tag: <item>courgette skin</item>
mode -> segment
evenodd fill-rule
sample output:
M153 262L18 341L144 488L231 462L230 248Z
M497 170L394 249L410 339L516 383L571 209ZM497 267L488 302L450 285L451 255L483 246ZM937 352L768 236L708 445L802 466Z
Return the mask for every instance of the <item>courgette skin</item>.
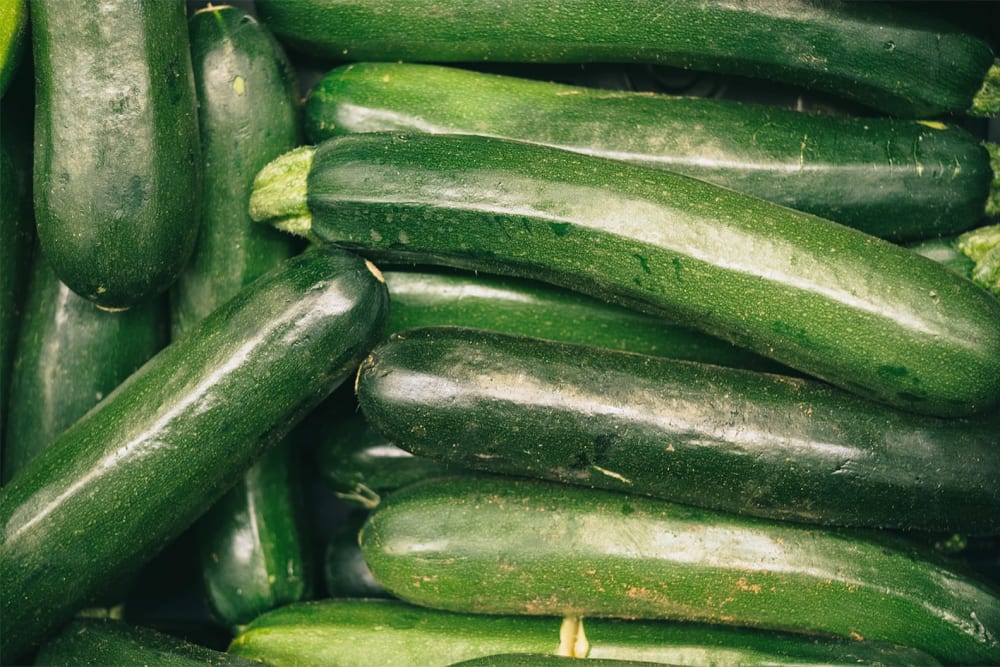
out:
M481 136L372 133L340 137L281 156L257 175L250 215L317 240L356 249L373 257L443 265L537 279L680 321L863 396L915 412L952 417L987 411L1000 400L1000 303L992 295L946 269L899 246L813 216L680 175L548 147Z
M78 619L73 621L53 639L47 642L37 654L35 665L73 665L77 667L107 667L113 665L155 665L159 667L262 667L262 663L217 651L191 643L151 629L120 622L91 619Z
M360 535L362 551L375 579L393 594L413 604L465 613L676 619L892 642L922 650L948 664L992 664L1000 660L1000 597L985 585L923 558L916 550L884 539L745 518L640 497L541 481L472 477L421 482L391 494L371 515Z
M491 472L542 478L656 497L733 513L818 524L981 534L1000 533L1000 462L995 454L1000 443L1000 420L956 420L922 417L880 406L819 382L454 327L407 330L375 349L360 367L356 384L359 403L370 426L403 449L447 464Z
M397 269L383 271L393 305L386 328L387 334L427 326L455 325L466 326L653 355L766 371L796 374L793 370L774 361L687 327L591 298L576 292L537 281L462 272Z
M203 321L195 331L161 351L19 473L11 483L0 490L0 612L5 620L1 660L11 663L127 571L141 565L189 525L228 489L250 464L347 376L378 337L388 305L384 287L364 261L346 252L315 251L293 259L253 283Z
M236 7L210 7L197 11L189 21L205 183L200 232L192 260L186 265L172 291L173 336L179 339L242 288L298 251L296 239L253 223L246 212L254 176L267 162L301 143L297 80L284 52L264 26ZM198 523L199 553L206 594L214 612L229 626L244 624L269 608L302 599L311 592L313 575L305 539L295 443L290 437L269 450Z
M794 110L728 100L593 89L440 66L410 63L354 63L333 69L312 90L305 106L306 132L313 144L344 133L387 131L481 134L544 144L686 174L851 226L884 238L901 241L959 233L973 226L985 215L994 176L989 154L978 139L959 127L935 123L803 113Z
M989 83L1000 74L990 70L995 57L988 43L940 20L888 3L811 2L798 0L740 3L712 0L678 3L667 7L654 0L610 3L600 0L555 3L496 0L475 4L433 1L367 0L261 0L258 7L263 20L287 43L304 52L327 59L444 62L632 62L655 63L783 81L838 95L894 115L918 118L970 111L987 117L996 113L1000 100L991 98Z
M232 643L228 652L282 667L286 665L338 667L373 665L408 667L412 665L443 666L457 661L505 652L554 654L559 650L562 621L558 618L533 616L505 616L453 613L409 605L396 600L329 599L290 605L268 613L253 622ZM865 641L844 641L716 626L591 618L582 620L589 646L589 657L687 664L788 665L935 665L939 662L922 652Z
M44 257L40 255L36 258L17 345L11 389L11 409L6 428L7 444L3 453L5 483L69 427L168 343L167 314L164 299L156 298L143 302L124 312L104 312L62 284Z
M174 281L191 254L198 230L201 175L197 114L184 2L173 0L151 2L83 0L69 3L58 0L39 0L31 3L31 25L36 81L34 188L35 216L42 248L60 279L76 292L106 308L126 308L164 291Z
M482 657L454 663L448 667L572 667L573 663L568 662L576 658L546 654L521 654L511 653ZM668 667L666 663L642 661L609 659L591 659L588 663L588 667Z

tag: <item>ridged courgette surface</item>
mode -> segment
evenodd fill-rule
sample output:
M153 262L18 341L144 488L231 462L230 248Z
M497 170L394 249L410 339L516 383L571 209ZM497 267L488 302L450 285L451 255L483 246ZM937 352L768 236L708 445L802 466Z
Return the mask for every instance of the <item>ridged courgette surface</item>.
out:
M413 604L464 613L674 619L890 642L922 650L949 664L992 664L1000 659L1000 598L993 588L931 560L905 543L878 537L745 518L636 496L532 480L473 477L423 482L392 493L371 515L359 538L373 577L393 594Z
M207 318L193 332L162 350L27 466L0 493L0 614L3 618L2 662L13 662L129 571L142 565L210 507L258 457L342 381L379 336L387 308L387 295L371 266L358 257L342 251L317 250L291 260L251 284Z
M482 136L372 133L344 136L292 152L269 164L256 178L250 214L311 239L353 248L375 257L457 267L538 279L684 323L877 401L929 415L957 416L990 411L1000 400L1000 303L991 294L941 266L896 245L816 217L685 176L549 147Z
M333 69L311 91L305 107L306 132L313 143L346 133L385 131L480 134L544 144L682 173L840 222L884 238L900 241L963 232L985 216L1000 212L1000 160L972 134L955 125L803 112L767 105L700 97L679 97L627 91L611 91L418 63L354 63Z
M654 0L579 0L572 2L497 0L475 3L432 0L260 0L260 15L283 41L308 54L334 60L367 60L445 62L630 62L655 63L782 81L838 95L895 115L921 118L950 113L996 114L1000 107L1000 68L988 41L949 24L939 15L892 3L791 0L773 0L734 3L727 0L701 0L667 4Z

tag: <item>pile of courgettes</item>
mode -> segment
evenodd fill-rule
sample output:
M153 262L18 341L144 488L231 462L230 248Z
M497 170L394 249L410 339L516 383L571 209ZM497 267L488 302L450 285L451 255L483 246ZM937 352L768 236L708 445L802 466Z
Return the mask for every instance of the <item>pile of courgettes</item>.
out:
M643 1L259 0L236 7L172 0L12 0L0 9L2 256L0 379L0 663L52 665L560 665L581 657L600 665L1000 665L1000 176L1000 39L991 5L972 4L956 17L929 3Z

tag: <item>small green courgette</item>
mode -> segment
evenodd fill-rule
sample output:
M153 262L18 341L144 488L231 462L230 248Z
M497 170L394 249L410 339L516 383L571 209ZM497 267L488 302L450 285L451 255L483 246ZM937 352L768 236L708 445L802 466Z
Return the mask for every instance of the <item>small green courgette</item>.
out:
M356 63L333 69L313 88L305 106L306 134L313 143L347 133L386 131L479 134L529 141L686 174L851 226L880 237L900 241L963 232L985 216L1000 213L1000 162L995 149L957 126L937 123L805 113L766 105L711 98L677 97L627 91L609 91L417 63Z
M631 495L530 480L472 477L418 483L389 495L371 515L360 536L363 553L375 579L393 594L413 604L464 613L677 619L890 642L922 650L949 664L991 664L1000 661L1000 596L988 586L929 560L905 543L877 537L746 518Z
M243 289L185 337L161 351L25 467L0 493L0 611L3 621L2 663L16 661L102 591L149 559L201 515L271 445L345 379L381 334L388 297L372 266L350 253L318 250L293 259Z
M665 4L658 0L583 0L557 2L533 0L494 0L473 4L452 0L258 0L260 15L279 37L299 50L330 60L367 60L433 62L536 62L540 63L625 62L656 63L787 82L851 99L893 115L920 118L961 112L990 117L1000 111L1000 68L989 42L945 22L939 14L928 14L894 3L792 0L733 2L726 0L689 0Z
M286 154L263 169L255 181L250 214L287 230L386 259L445 265L542 280L687 324L866 397L915 412L952 417L989 411L1000 402L1000 302L985 290L929 260L896 245L816 217L685 176L544 146L480 136L372 133L340 137Z
M800 667L841 665L928 666L940 664L921 651L876 642L833 639L699 624L589 618L584 619L518 615L484 615L453 613L408 605L396 600L328 600L294 604L262 615L234 640L228 651L278 667L358 667L376 664L383 667L444 666L459 661L501 653L542 654L697 665L796 665Z

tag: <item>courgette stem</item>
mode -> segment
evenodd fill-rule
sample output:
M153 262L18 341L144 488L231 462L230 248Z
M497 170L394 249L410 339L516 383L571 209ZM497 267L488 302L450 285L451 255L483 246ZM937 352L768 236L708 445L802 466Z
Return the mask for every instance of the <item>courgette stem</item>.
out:
M973 281L991 292L995 295L1000 296L1000 224L980 227L960 235L956 242L956 247L975 263L970 276Z
M264 167L255 178L249 205L250 216L257 222L267 222L284 231L311 239L312 215L307 204L307 194L308 176L312 166L315 148L310 146L301 146L277 158Z
M996 58L984 76L984 81L982 87L974 96L968 114L972 116L983 117L992 117L1000 113L1000 58Z
M993 173L993 178L990 184L990 188L985 207L985 212L987 216L993 216L1000 215L1000 145L984 141L984 145L989 155L990 166Z

